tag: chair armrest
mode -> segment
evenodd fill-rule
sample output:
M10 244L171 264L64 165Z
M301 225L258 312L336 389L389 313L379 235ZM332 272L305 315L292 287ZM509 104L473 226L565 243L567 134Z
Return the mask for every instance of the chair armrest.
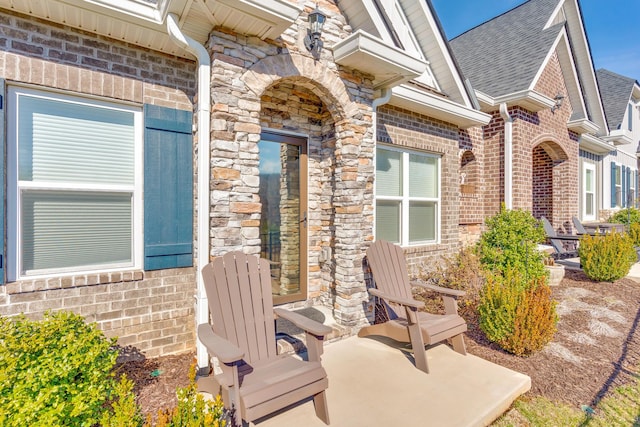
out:
M244 357L244 352L226 339L214 333L210 325L208 324L200 324L197 329L198 338L211 354L218 358L219 361L225 364L231 364L240 360Z
M393 296L388 295L376 288L369 288L368 290L371 295L375 296L388 301L398 304L416 309L423 308L425 306L424 302L416 300L412 298L405 298Z
M277 316L289 321L299 328L316 336L324 337L332 331L332 328L294 312L280 308L274 308L274 312Z
M465 291L447 288L426 283L419 281L412 281L411 285L420 287L434 291L444 294L452 296L457 298L466 295Z

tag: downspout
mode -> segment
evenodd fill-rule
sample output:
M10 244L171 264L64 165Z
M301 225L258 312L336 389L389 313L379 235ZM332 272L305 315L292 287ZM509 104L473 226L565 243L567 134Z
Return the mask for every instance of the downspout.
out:
M375 172L376 151L377 141L377 108L381 105L388 103L392 95L392 88L386 88L381 89L381 96L373 99L372 104L372 125L373 123L372 135L374 146L373 154L374 168ZM375 202L374 204L374 216L375 214Z
M183 34L178 25L178 17L174 14L168 14L167 19L167 31L171 39L177 44L196 57L198 62L198 96L196 113L198 130L198 159L197 168L198 172L197 189L197 229L196 290L196 325L209 322L208 303L202 277L200 273L201 268L209 262L209 232L210 198L209 193L210 171L210 81L211 77L210 70L211 63L209 53L203 45ZM197 359L198 369L203 370L209 366L209 358L205 347L196 339Z
M503 118L505 125L505 133L504 138L505 142L504 155L504 193L505 207L508 209L513 209L513 195L512 191L513 177L513 119L508 112L506 103L501 103L499 108L501 117Z

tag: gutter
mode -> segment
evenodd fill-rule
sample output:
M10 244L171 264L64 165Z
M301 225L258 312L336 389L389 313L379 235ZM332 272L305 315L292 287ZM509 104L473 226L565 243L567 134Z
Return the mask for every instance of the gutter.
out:
M210 110L211 98L210 94L211 64L209 53L203 45L183 34L178 25L178 17L174 14L168 14L166 21L168 34L173 41L197 58L198 64L198 100L196 113L198 130L198 159L197 168L198 172L197 193L197 228L196 291L196 325L209 322L208 302L200 269L209 263L209 231L210 197L209 193L210 173ZM198 369L202 371L209 366L209 359L207 351L203 344L196 340Z
M513 175L513 118L508 113L507 102L501 103L499 108L500 114L505 123L505 132L504 136L505 142L504 161L505 165L504 172L504 177L505 181L504 188L504 193L505 207L508 209L513 209L513 195L512 191Z

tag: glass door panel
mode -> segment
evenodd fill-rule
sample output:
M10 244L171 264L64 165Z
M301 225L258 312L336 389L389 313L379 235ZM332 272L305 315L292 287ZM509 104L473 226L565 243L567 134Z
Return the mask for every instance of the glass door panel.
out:
M262 206L260 223L261 257L269 260L271 264L272 290L275 304L306 299L307 246L306 193L306 139L263 132L261 140L258 144L259 152L259 175L260 179L259 194Z

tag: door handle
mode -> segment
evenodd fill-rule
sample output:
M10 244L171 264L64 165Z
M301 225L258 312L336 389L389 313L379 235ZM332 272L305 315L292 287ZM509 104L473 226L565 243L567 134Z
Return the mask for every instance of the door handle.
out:
M304 228L308 227L307 226L307 214L306 210L303 214L303 218L300 221L300 223L302 223Z

